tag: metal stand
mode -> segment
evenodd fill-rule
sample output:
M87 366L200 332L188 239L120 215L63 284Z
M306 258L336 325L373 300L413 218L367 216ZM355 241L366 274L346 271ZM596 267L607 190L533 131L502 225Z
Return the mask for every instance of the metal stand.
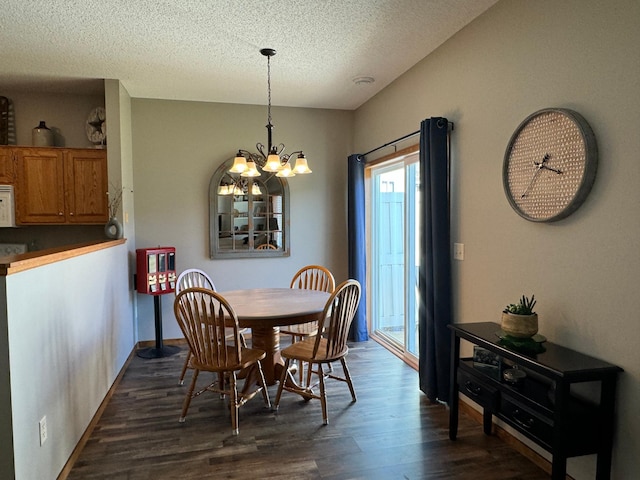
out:
M161 295L154 295L154 305L155 327L155 347L150 347L138 350L137 352L137 356L147 359L167 357L176 354L181 350L180 347L170 345L164 346L163 343L162 322L161 301Z

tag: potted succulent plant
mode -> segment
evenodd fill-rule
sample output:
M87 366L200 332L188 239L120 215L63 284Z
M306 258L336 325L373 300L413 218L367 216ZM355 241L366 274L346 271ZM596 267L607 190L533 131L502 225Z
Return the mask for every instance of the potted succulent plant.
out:
M530 338L538 332L538 318L537 313L533 311L536 302L534 294L529 298L523 295L518 304L510 304L503 310L502 315L501 328L506 335L518 338Z

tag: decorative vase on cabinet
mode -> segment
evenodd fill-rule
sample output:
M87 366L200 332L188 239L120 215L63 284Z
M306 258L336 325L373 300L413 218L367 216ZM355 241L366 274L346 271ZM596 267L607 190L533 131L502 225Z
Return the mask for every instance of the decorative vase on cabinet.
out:
M114 216L109 219L110 220L106 223L104 231L106 236L111 239L118 239L122 238L123 234L123 230L122 226L117 217Z
M50 146L54 146L53 137L53 133L46 125L46 121L40 121L39 125L35 127L32 131L32 140L33 146L43 147Z

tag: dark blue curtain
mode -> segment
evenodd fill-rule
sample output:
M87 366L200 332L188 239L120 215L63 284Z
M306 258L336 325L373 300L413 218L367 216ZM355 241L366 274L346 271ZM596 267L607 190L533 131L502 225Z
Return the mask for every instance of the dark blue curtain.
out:
M448 121L444 118L430 118L421 122L420 135L420 181L424 200L420 206L422 223L420 242L419 294L419 348L420 352L419 365L420 388L431 401L449 402L450 368L450 332L447 326L452 322L452 288L450 240L449 152L448 133Z
M368 340L366 317L366 254L365 205L364 160L360 155L350 155L348 160L348 277L359 281L362 287L362 295L359 306L349 332L349 339L356 342Z

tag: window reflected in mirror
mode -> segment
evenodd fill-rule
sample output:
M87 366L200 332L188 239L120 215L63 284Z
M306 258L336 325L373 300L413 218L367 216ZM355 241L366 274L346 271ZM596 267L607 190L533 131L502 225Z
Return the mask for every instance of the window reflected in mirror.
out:
M264 173L259 177L242 177L238 174L228 172L234 160L230 159L221 165L211 178L209 190L210 218L210 258L268 257L289 255L288 235L289 231L289 210L288 187L286 179Z

